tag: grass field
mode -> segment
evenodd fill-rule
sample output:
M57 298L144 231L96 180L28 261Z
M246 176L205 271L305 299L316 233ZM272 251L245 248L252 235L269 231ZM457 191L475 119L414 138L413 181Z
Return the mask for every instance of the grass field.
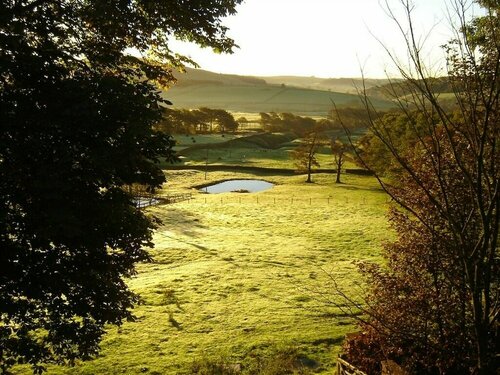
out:
M216 73L200 69L187 68L185 74L175 73L178 81L167 97L171 94L176 106L185 106L189 99L189 108L194 108L203 103L212 103L216 102L219 108L230 109L225 106L230 101L233 108L251 108L250 112L271 111L281 107L280 111L303 113L318 113L322 116L332 108L330 98L335 99L339 107L346 104L360 103L357 94L359 89L363 87L369 89L388 83L387 79L335 78L301 77L295 76L280 76L258 77ZM327 111L317 110L324 107L324 102L320 100L321 106L315 106L313 101L308 100L315 94L311 91L318 91L317 98L323 98L328 92ZM383 107L388 105L388 101L382 100L375 103ZM283 89L287 90L285 95L278 94L276 98L272 96ZM215 98L205 96L206 93L215 94ZM271 89L272 95L266 95L270 92L261 89ZM271 96L273 102L270 107L268 100ZM192 95L188 100L187 95ZM293 100L288 103L287 99ZM261 93L265 94L261 98ZM256 106L260 102L261 106Z
M259 175L248 173L166 169L168 182L159 194L192 193L193 200L151 207L146 212L161 219L163 223L154 234L153 263L139 264L137 276L129 281L130 287L142 296L143 303L135 309L136 321L124 324L121 328L110 327L103 341L100 357L72 368L52 366L47 369L49 374L218 374L214 367L233 368L235 374L284 374L287 365L295 369L304 365L303 373L331 374L345 334L354 330L353 319L317 297L325 292L328 297L335 296L328 279L333 275L343 289L353 292L359 280L354 262L365 260L379 262L381 242L387 239L389 231L386 218L387 198L371 176L342 175L344 184L334 184L334 175L318 173L313 176L314 184L306 184L304 175L277 176L261 171ZM205 146L209 147L209 164L294 168L287 154L296 141L284 134L246 136L195 135L195 143L203 147L188 154L187 162L197 165L204 163ZM276 184L271 190L250 194L236 193L204 194L193 187L236 178L259 178ZM177 136L179 150L193 146L193 136ZM320 155L322 168L331 168L331 156L325 148ZM15 373L29 374L28 367L16 367Z
M264 175L259 177L276 184L271 190L253 194L228 193L213 195L199 193L190 187L209 181L219 181L231 178L251 178L255 175L215 172L209 172L206 181L201 171L167 171L169 182L162 193L193 192L193 200L180 203L151 207L147 212L162 219L163 223L155 233L154 263L140 265L138 276L129 281L131 288L142 295L143 304L136 308L137 322L124 324L120 329L110 328L102 344L102 352L98 358L72 368L50 367L49 374L188 374L196 372L194 364L220 360L236 365L245 373L256 373L256 363L291 351L317 373L331 374L344 335L353 330L352 320L333 307L322 306L314 291L326 289L327 271L335 275L345 289L351 289L358 278L353 262L359 260L379 261L380 242L387 237L386 198L371 177L345 175L345 184L334 185L332 175L315 175L315 184L304 184L304 176L277 177Z
M349 106L360 106L361 102L357 95L327 91L269 85L234 85L205 84L201 85L195 85L174 87L161 94L173 103L172 109L185 108L196 108L203 107L218 108L238 112L290 112L296 114L312 116L316 115L323 116L327 115L333 107L332 100L338 107ZM378 109L388 109L394 106L391 102L374 98L373 103Z
M175 136L177 144L176 149L183 158L183 164L187 166L201 166L207 164L208 157L208 165L228 165L253 167L284 168L292 170L296 169L294 160L290 157L290 151L297 147L300 141L290 134L247 133L234 135L228 134L222 136L217 134L209 135L196 135L192 136L180 135ZM334 160L328 145L320 148L316 156L321 169L335 169ZM343 168L356 168L354 163L347 161Z

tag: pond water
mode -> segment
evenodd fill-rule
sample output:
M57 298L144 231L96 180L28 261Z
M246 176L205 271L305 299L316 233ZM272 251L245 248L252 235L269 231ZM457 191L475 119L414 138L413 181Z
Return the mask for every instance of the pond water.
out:
M201 188L200 190L204 192L212 194L228 192L247 192L251 193L263 191L272 188L274 184L261 180L229 180L216 184Z

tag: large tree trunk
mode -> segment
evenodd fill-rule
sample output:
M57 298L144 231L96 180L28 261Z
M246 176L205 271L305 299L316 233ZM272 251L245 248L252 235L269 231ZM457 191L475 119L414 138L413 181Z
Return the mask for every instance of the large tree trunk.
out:
M308 176L306 182L308 183L312 183L311 174L311 169L309 169L308 172Z

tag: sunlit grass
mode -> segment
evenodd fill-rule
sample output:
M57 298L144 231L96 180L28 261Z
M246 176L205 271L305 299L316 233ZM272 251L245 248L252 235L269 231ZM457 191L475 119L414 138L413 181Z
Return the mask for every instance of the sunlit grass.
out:
M197 135L191 136L179 135L175 137L178 142L177 150L182 150L183 159L183 164L187 166L214 165L227 165L253 167L282 168L292 170L296 169L295 160L292 159L290 152L297 147L300 141L292 138L284 143L277 143L271 147L265 147L259 144L259 137L265 138L267 135L243 134L228 134L223 136L219 134L213 134L211 135ZM336 169L333 156L328 145L321 147L316 155L320 169ZM342 168L357 168L355 164L348 159ZM243 142L236 143L228 141L239 138ZM251 142L245 142L246 137L251 137ZM192 146L199 146L188 149L187 148ZM261 143L265 144L264 139Z
M315 175L313 184L304 183L304 176L279 177L273 176L259 177L276 184L271 190L254 194L229 193L212 195L197 192L192 187L206 182L203 171L167 171L169 181L164 193L193 191L193 200L180 203L153 207L147 211L163 220L154 237L153 263L139 265L137 276L128 282L131 288L142 295L143 303L135 309L136 322L124 324L120 329L111 327L103 342L101 355L96 359L73 368L49 367L49 374L133 374L145 372L152 374L189 374L193 362L206 358L224 358L245 368L266 353L273 353L277 347L293 347L312 363L316 373L331 373L344 336L353 329L352 320L335 307L324 307L315 294L326 287L327 273L334 275L344 289L352 289L358 279L353 262L359 260L379 260L380 243L387 235L386 198L372 178L348 175L344 176L345 184L335 185L333 175ZM249 178L257 176L241 173L208 172L206 181L219 181L232 178Z
M177 86L163 93L164 97L172 101L175 109L184 108L193 109L201 107L219 108L235 112L248 112L252 113L267 112L288 112L310 116L326 116L332 108L332 100L339 107L354 107L362 104L358 95L320 90L316 90L292 87L285 87L270 85L226 85L222 87L218 85L202 84L204 85ZM395 106L391 102L374 98L370 101L379 109L387 109Z

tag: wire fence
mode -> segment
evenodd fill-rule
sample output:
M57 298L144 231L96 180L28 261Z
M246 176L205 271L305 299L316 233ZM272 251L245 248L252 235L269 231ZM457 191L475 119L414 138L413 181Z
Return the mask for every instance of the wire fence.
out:
M247 195L235 196L218 196L215 194L202 194L198 195L194 195L187 199L187 203L198 204L247 204L270 205L327 205L349 204L370 205L376 204L384 205L390 202L390 199L379 199L375 201L372 199L368 199L365 197L355 198L348 196L324 197L288 197L252 196Z

